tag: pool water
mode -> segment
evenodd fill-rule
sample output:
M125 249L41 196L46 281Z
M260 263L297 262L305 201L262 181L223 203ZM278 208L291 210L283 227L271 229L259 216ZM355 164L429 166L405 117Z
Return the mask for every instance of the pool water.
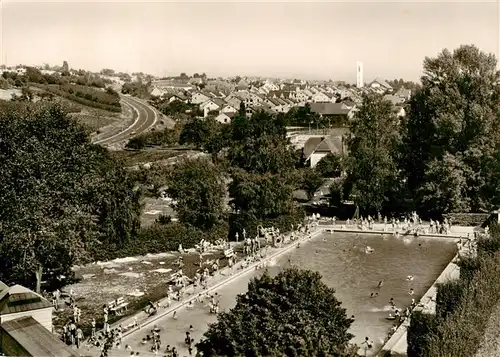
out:
M322 276L325 283L336 290L336 295L349 315L354 315L355 319L350 331L355 335L353 342L361 344L367 335L374 342L373 353L382 347L383 342L394 322L385 319L392 310L389 304L390 297L394 298L396 306L401 312L410 305L413 297L417 303L457 253L456 240L445 238L432 238L396 237L388 235L325 233L274 261L269 268L272 275L291 265L295 265L302 269L318 271ZM366 253L366 246L373 248L373 253ZM409 275L415 276L412 282L406 279ZM410 287L414 289L414 296L409 295ZM371 292L380 294L374 298L370 297ZM383 279L383 287L378 288L378 284Z

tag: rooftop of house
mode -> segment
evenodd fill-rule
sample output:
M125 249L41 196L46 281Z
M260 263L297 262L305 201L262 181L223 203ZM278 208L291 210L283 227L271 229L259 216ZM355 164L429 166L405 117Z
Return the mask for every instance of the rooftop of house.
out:
M232 119L234 117L239 114L237 113L239 112L223 112L225 113L220 113L219 116L222 115L224 115Z
M341 103L334 103L327 102L323 103L310 103L311 111L318 114L327 115L346 115L349 113L349 109L345 104Z
M5 322L0 325L0 329L2 330L18 343L31 356L58 357L79 357L80 355L77 351L66 345L62 342L48 330L37 322L33 317L27 316Z
M392 89L392 86L391 86L387 83L388 82L382 79L377 77L378 78L376 78L370 83L378 83L382 86L388 89Z
M395 95L386 95L385 94L384 99L389 101L394 105L399 105L403 103L405 99L399 96Z
M2 283L0 291L0 315L4 315L46 308L48 307L52 307L52 304L40 295L20 285L14 285L14 286L5 288L6 285Z
M303 152L306 160L310 158L313 153L341 153L343 150L343 142L341 137L337 136L327 136L325 137L312 137L307 140L304 144Z

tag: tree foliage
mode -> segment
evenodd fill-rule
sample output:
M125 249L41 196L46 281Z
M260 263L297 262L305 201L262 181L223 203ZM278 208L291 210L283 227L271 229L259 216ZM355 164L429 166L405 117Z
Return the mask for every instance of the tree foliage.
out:
M227 159L232 168L231 173L232 181L229 188L231 203L236 212L254 219L274 218L279 215L292 213L293 208L292 193L297 180L294 167L296 163L295 154L286 137L286 130L283 118L271 116L263 112L256 112L249 119L244 112L244 106L239 114L232 121L230 127L230 136L228 143Z
M222 124L219 123L212 118L201 119L199 118L193 118L184 125L181 133L180 134L179 141L180 145L189 144L193 145L197 148L212 154L218 143L219 145L224 144L219 141L219 133L222 129Z
M351 122L350 133L348 140L349 155L346 160L347 182L345 187L350 189L349 193L354 197L361 208L372 213L381 211L391 196L391 191L398 180L398 156L397 152L400 140L399 129L399 119L392 113L392 104L378 95L364 97L363 103L356 115L355 119Z
M300 179L300 184L299 188L304 189L307 194L309 199L313 198L315 192L320 188L324 181L320 173L310 167L306 167L298 171L301 176Z
M332 178L339 177L342 171L342 161L341 156L331 153L324 157L319 161L315 167L316 172L317 172L323 177Z
M207 158L200 158L198 159L188 159L177 163L168 180L168 193L173 199L177 201L176 208L180 221L201 229L210 229L222 221L224 217L224 208L225 186L222 176L217 167L210 162Z
M414 192L415 203L419 210L444 213L468 210L474 211L489 210L500 205L500 193L498 189L499 175L500 126L498 102L500 98L499 83L500 76L496 66L497 62L494 55L481 52L476 46L465 45L452 52L444 50L435 58L426 58L424 62L424 74L422 78L422 88L412 98L408 117L404 124L403 166L408 182L409 191Z
M149 99L150 95L150 91L151 83L149 82L143 83L143 82L139 80L139 81L124 83L122 87L122 93L125 94L129 94L135 97L137 97L143 99Z
M239 115L234 118L231 124L231 138L228 156L229 160L234 167L240 168L252 173L264 173L283 174L290 170L295 164L295 155L293 149L289 146L289 142L286 136L286 130L285 123L282 117L274 117L262 111L254 113L250 119L244 115Z
M3 107L0 113L0 173L4 179L0 184L0 230L3 238L0 242L0 255L4 257L0 271L0 279L7 281L21 281L30 285L36 278L38 287L45 270L67 275L71 266L75 263L85 261L98 251L123 245L138 227L139 204L132 182L122 168L114 162L103 148L91 144L88 134L83 127L67 117L58 105L44 103L30 104L13 103Z
M218 321L210 326L197 348L205 357L218 356L327 356L346 356L349 341L352 337L348 330L353 321L346 316L346 312L334 295L335 291L324 284L319 273L292 268L284 271L273 278L266 272L259 278L253 279L248 286L248 293L238 295L236 306L228 312L219 313Z

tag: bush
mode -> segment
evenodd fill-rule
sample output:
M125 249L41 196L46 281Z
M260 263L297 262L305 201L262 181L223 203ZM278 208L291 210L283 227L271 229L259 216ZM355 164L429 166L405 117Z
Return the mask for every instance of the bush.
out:
M498 278L500 271L499 228L496 223L491 229L491 238L480 238L477 257L473 258L461 259L460 265L461 271L459 282L442 284L438 294L437 316L431 316L419 313L412 315L411 324L408 333L408 356L429 357L467 357L474 356L484 337L485 329L494 308L500 299L500 282Z
M195 228L189 227L177 222L171 222L167 224L156 223L149 227L141 229L136 236L128 243L126 247L115 252L112 258L140 255L144 255L148 253L152 254L170 251L176 251L181 243L184 249L192 248L203 239L214 243L217 239L227 238L227 224L225 223L215 227L209 231L202 231ZM109 256L105 259L112 259Z
M132 138L127 142L126 147L127 148L135 150L139 150L144 148L146 145L146 138L144 134L142 134Z
M446 318L449 314L453 312L460 302L466 286L461 280L454 280L443 283L439 283L437 286L436 309L436 315L441 318Z
M165 215L161 214L156 220L157 223L162 225L166 225L171 223L172 221L172 217L169 215Z
M408 329L407 338L408 347L407 351L408 357L420 357L429 356L429 346L431 341L431 337L436 333L437 325L437 317L434 315L426 314L419 311L414 311L411 316L410 325Z

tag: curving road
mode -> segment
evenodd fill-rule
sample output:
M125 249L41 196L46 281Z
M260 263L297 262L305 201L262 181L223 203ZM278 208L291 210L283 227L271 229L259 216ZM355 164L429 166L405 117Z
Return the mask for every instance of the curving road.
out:
M118 132L110 133L106 136L101 136L94 141L94 144L108 145L122 142L127 140L134 136L147 131L157 123L159 115L155 109L149 105L138 99L130 96L122 96L121 97L122 104L131 107L133 114L133 123L126 128Z

